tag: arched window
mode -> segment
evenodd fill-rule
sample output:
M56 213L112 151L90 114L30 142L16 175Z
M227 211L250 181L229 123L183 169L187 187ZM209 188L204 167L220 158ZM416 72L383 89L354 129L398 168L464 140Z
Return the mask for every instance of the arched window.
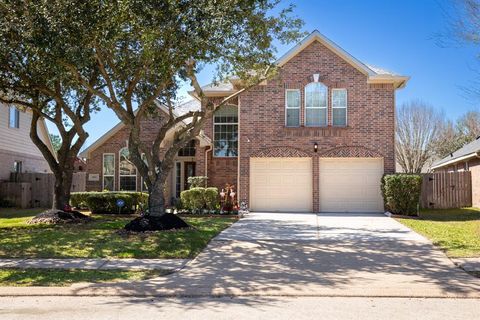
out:
M129 155L129 151L127 147L125 147L119 150L119 190L124 191L136 191L136 168L134 164L129 160L130 156Z
M327 108L328 94L328 88L323 84L319 82L312 82L305 86L305 126L327 126L328 122Z

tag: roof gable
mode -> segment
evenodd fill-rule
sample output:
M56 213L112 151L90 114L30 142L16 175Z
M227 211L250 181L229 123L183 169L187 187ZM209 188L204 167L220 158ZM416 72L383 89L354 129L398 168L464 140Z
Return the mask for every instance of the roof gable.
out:
M371 66L363 63L357 59L317 30L315 30L307 36L282 56L274 63L279 67L283 66L311 44L317 41L367 77L367 83L372 84L392 84L396 88L403 88L409 79L409 76L402 76L378 67ZM232 81L238 80L232 78L220 83L211 83L202 87L204 94L208 97L212 97L225 96L239 91L233 85ZM188 92L195 98L196 96L194 91Z
M339 46L322 34L317 30L315 30L302 40L295 46L288 51L281 57L276 61L277 66L281 67L302 51L311 44L316 41L320 42L322 44L330 50L355 68L362 73L366 75L376 75L376 73L367 66L351 55Z

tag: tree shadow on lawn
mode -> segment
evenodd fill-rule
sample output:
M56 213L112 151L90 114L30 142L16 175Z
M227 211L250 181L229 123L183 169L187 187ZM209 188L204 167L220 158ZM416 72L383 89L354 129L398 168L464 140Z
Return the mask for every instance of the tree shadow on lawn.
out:
M215 240L194 260L181 271L168 276L145 281L117 284L99 284L71 287L77 295L88 291L100 294L105 290L114 290L120 295L154 296L265 295L315 295L319 293L365 294L369 292L391 295L399 289L404 295L435 294L439 293L453 295L469 294L480 291L480 281L457 268L439 251L426 241L408 240L395 240L391 230L387 233L379 233L375 239L370 235L343 238L296 241L291 240L223 241ZM290 227L298 232L308 233L311 227L294 224ZM261 220L259 224L272 224L276 221ZM288 229L288 223L281 224ZM329 228L334 233L336 228Z
M126 236L117 233L133 216L118 217L114 216L94 216L94 220L88 223L76 225L40 225L30 228L6 228L0 229L0 257L9 258L124 258L191 258L198 254L205 246L209 240L228 224L225 220L214 222L210 222L207 217L195 222L198 230L193 229L145 234L134 234Z

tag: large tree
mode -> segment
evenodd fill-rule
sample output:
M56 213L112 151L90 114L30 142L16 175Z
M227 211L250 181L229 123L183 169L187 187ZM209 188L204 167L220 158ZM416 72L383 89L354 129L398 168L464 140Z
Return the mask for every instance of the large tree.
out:
M111 18L103 23L99 32L89 35L90 41L84 44L92 47L101 78L106 87L97 88L89 84L88 78L83 75L74 61L63 64L86 90L98 97L114 112L130 131L128 144L130 159L137 168L147 187L149 195L149 219L162 217L165 212L165 199L164 192L167 176L173 166L177 151L199 134L206 121L211 118L215 110L235 98L240 92L217 102L207 99L197 79L201 67L207 64L213 64L218 68L211 80L219 81L234 75L245 91L274 73L275 51L273 45L274 40L285 43L299 38L302 21L290 15L292 8L278 9L278 0L235 0L211 1L206 0L178 1L143 1L124 0L113 3L101 2L101 10L109 12ZM179 86L183 82L190 83L201 103L201 110L193 111L179 117L173 115ZM152 116L159 117L161 125L156 131L149 127L149 134L154 136L153 141L144 141L141 122ZM166 150L161 153L159 147L173 129L173 140L166 144ZM168 108L168 114L159 112L155 101Z
M480 113L476 111L468 111L456 120L456 122L448 121L441 127L436 137L435 152L438 158L443 158L454 152L463 146L477 139L480 135Z
M443 116L432 107L418 100L401 105L397 112L396 123L396 131L395 135L396 139L395 147L396 151L396 159L398 163L406 173L420 173L424 167L430 165L434 156L435 144L437 135L443 123Z
M90 34L97 32L98 24L108 18L108 14L101 11L98 5L80 1L38 0L0 0L0 101L30 110L32 114L30 137L46 159L55 177L53 209L63 210L69 202L70 192L75 158L88 137L84 126L90 119L91 114L97 107L97 97L71 75L71 70L65 67L64 62L75 64L77 72L88 82L89 86L98 90L103 86L99 79L100 70L93 56L93 48L86 45ZM38 122L44 118L56 127L61 138L57 153L49 149L38 133Z

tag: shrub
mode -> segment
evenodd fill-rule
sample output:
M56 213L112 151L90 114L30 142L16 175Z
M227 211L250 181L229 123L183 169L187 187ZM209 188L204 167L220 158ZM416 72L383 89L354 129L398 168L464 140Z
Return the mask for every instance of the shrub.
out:
M210 210L213 210L218 208L219 204L219 193L217 188L213 187L210 187L205 189L204 199L206 208Z
M71 193L70 201L70 205L75 208L79 208L84 209L88 208L86 201L87 197L93 192L73 192L75 193Z
M187 190L183 191L181 194L181 202L184 208L188 209L192 211L197 211L202 209L206 209L213 210L217 208L219 203L218 190L217 188L208 188L197 187Z
M187 182L190 188L205 187L208 179L208 177L204 176L191 176L193 177L188 177Z
M417 206L419 202L421 192L422 178L420 175L410 174L391 174L389 175L384 175L382 179L381 188L386 208L393 213L397 214L412 215L417 215Z
M120 212L123 214L127 214L134 213L139 207L143 207L147 204L148 198L148 194L139 192L77 192L71 194L71 205L77 207L87 207L92 213L115 214ZM116 202L118 199L122 199L125 203L121 210L117 207Z
M197 187L196 188L192 188L187 191L190 192L190 208L188 209L197 210L205 208L205 202L204 198L205 192L205 188Z

